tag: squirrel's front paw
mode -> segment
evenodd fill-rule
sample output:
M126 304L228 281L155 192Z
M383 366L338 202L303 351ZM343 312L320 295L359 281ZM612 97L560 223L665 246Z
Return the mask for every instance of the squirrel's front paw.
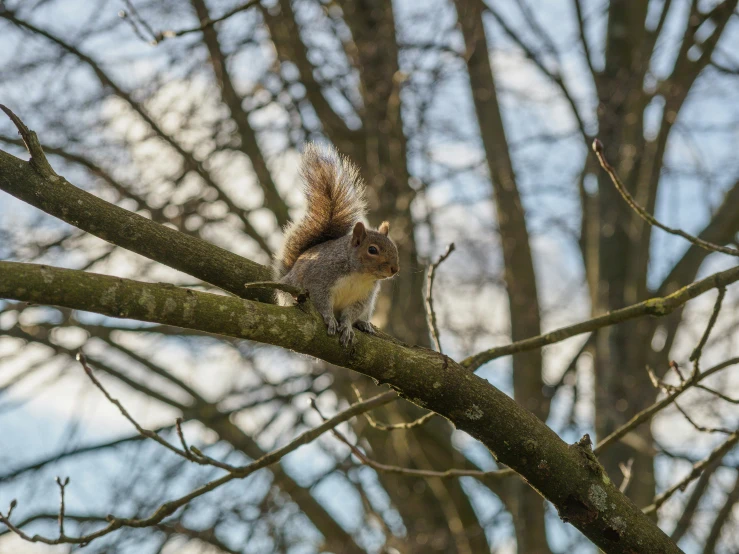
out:
M324 320L327 326L327 335L331 336L336 334L338 326L338 323L335 317L332 315L329 317L324 317Z
M355 326L361 331L365 332L369 334L375 334L375 331L373 327L369 322L365 321L357 320L359 321L355 322Z
M339 328L340 336L340 341L342 346L346 347L350 344L355 340L355 334L351 324L346 323L342 323Z

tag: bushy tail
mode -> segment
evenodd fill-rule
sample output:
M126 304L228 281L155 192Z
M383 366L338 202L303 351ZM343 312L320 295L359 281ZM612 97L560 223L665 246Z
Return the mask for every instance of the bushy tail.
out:
M273 265L274 278L279 279L288 273L302 253L317 244L345 236L350 233L356 223L364 218L366 214L365 187L357 169L349 159L340 155L333 147L308 144L303 152L300 171L304 184L304 191L306 198L306 212L300 220L292 222L285 228L283 245L276 255Z

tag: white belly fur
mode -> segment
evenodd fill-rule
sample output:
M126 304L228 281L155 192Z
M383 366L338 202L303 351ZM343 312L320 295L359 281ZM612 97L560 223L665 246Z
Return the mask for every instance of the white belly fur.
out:
M339 279L334 285L331 290L333 301L333 307L335 311L340 311L351 304L367 298L371 292L375 285L376 279L370 275L365 275L358 273L352 273Z

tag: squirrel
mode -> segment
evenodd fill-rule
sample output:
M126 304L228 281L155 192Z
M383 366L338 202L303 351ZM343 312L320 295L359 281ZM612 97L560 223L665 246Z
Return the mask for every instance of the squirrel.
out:
M356 339L353 326L372 335L375 331L369 322L373 311L380 281L395 276L399 270L399 260L396 244L388 237L389 224L386 220L375 230L367 228L363 222L367 213L364 184L357 169L349 159L339 154L333 147L316 145L308 143L302 155L300 173L303 181L307 207L302 219L291 222L285 227L283 245L275 256L273 264L273 277L277 281L307 290L309 296L327 326L328 335L339 333L342 346L346 347ZM292 296L277 290L277 302L282 305L292 305Z

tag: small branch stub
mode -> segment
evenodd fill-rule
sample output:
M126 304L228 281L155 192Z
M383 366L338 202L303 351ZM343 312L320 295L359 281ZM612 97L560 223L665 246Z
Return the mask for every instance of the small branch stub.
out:
M261 289L278 290L289 294L299 303L305 302L309 297L309 292L299 287L279 282L265 281L247 283L244 285L246 289Z
M16 127L31 157L29 164L43 177L53 182L60 178L49 163L41 145L35 132L29 129L17 115L4 105L0 104L0 108L10 119Z
M63 480L58 476L55 480L60 489L60 507L58 519L59 531L59 536L60 540L65 537L64 528L65 506L65 487L69 484L70 480L68 476Z

